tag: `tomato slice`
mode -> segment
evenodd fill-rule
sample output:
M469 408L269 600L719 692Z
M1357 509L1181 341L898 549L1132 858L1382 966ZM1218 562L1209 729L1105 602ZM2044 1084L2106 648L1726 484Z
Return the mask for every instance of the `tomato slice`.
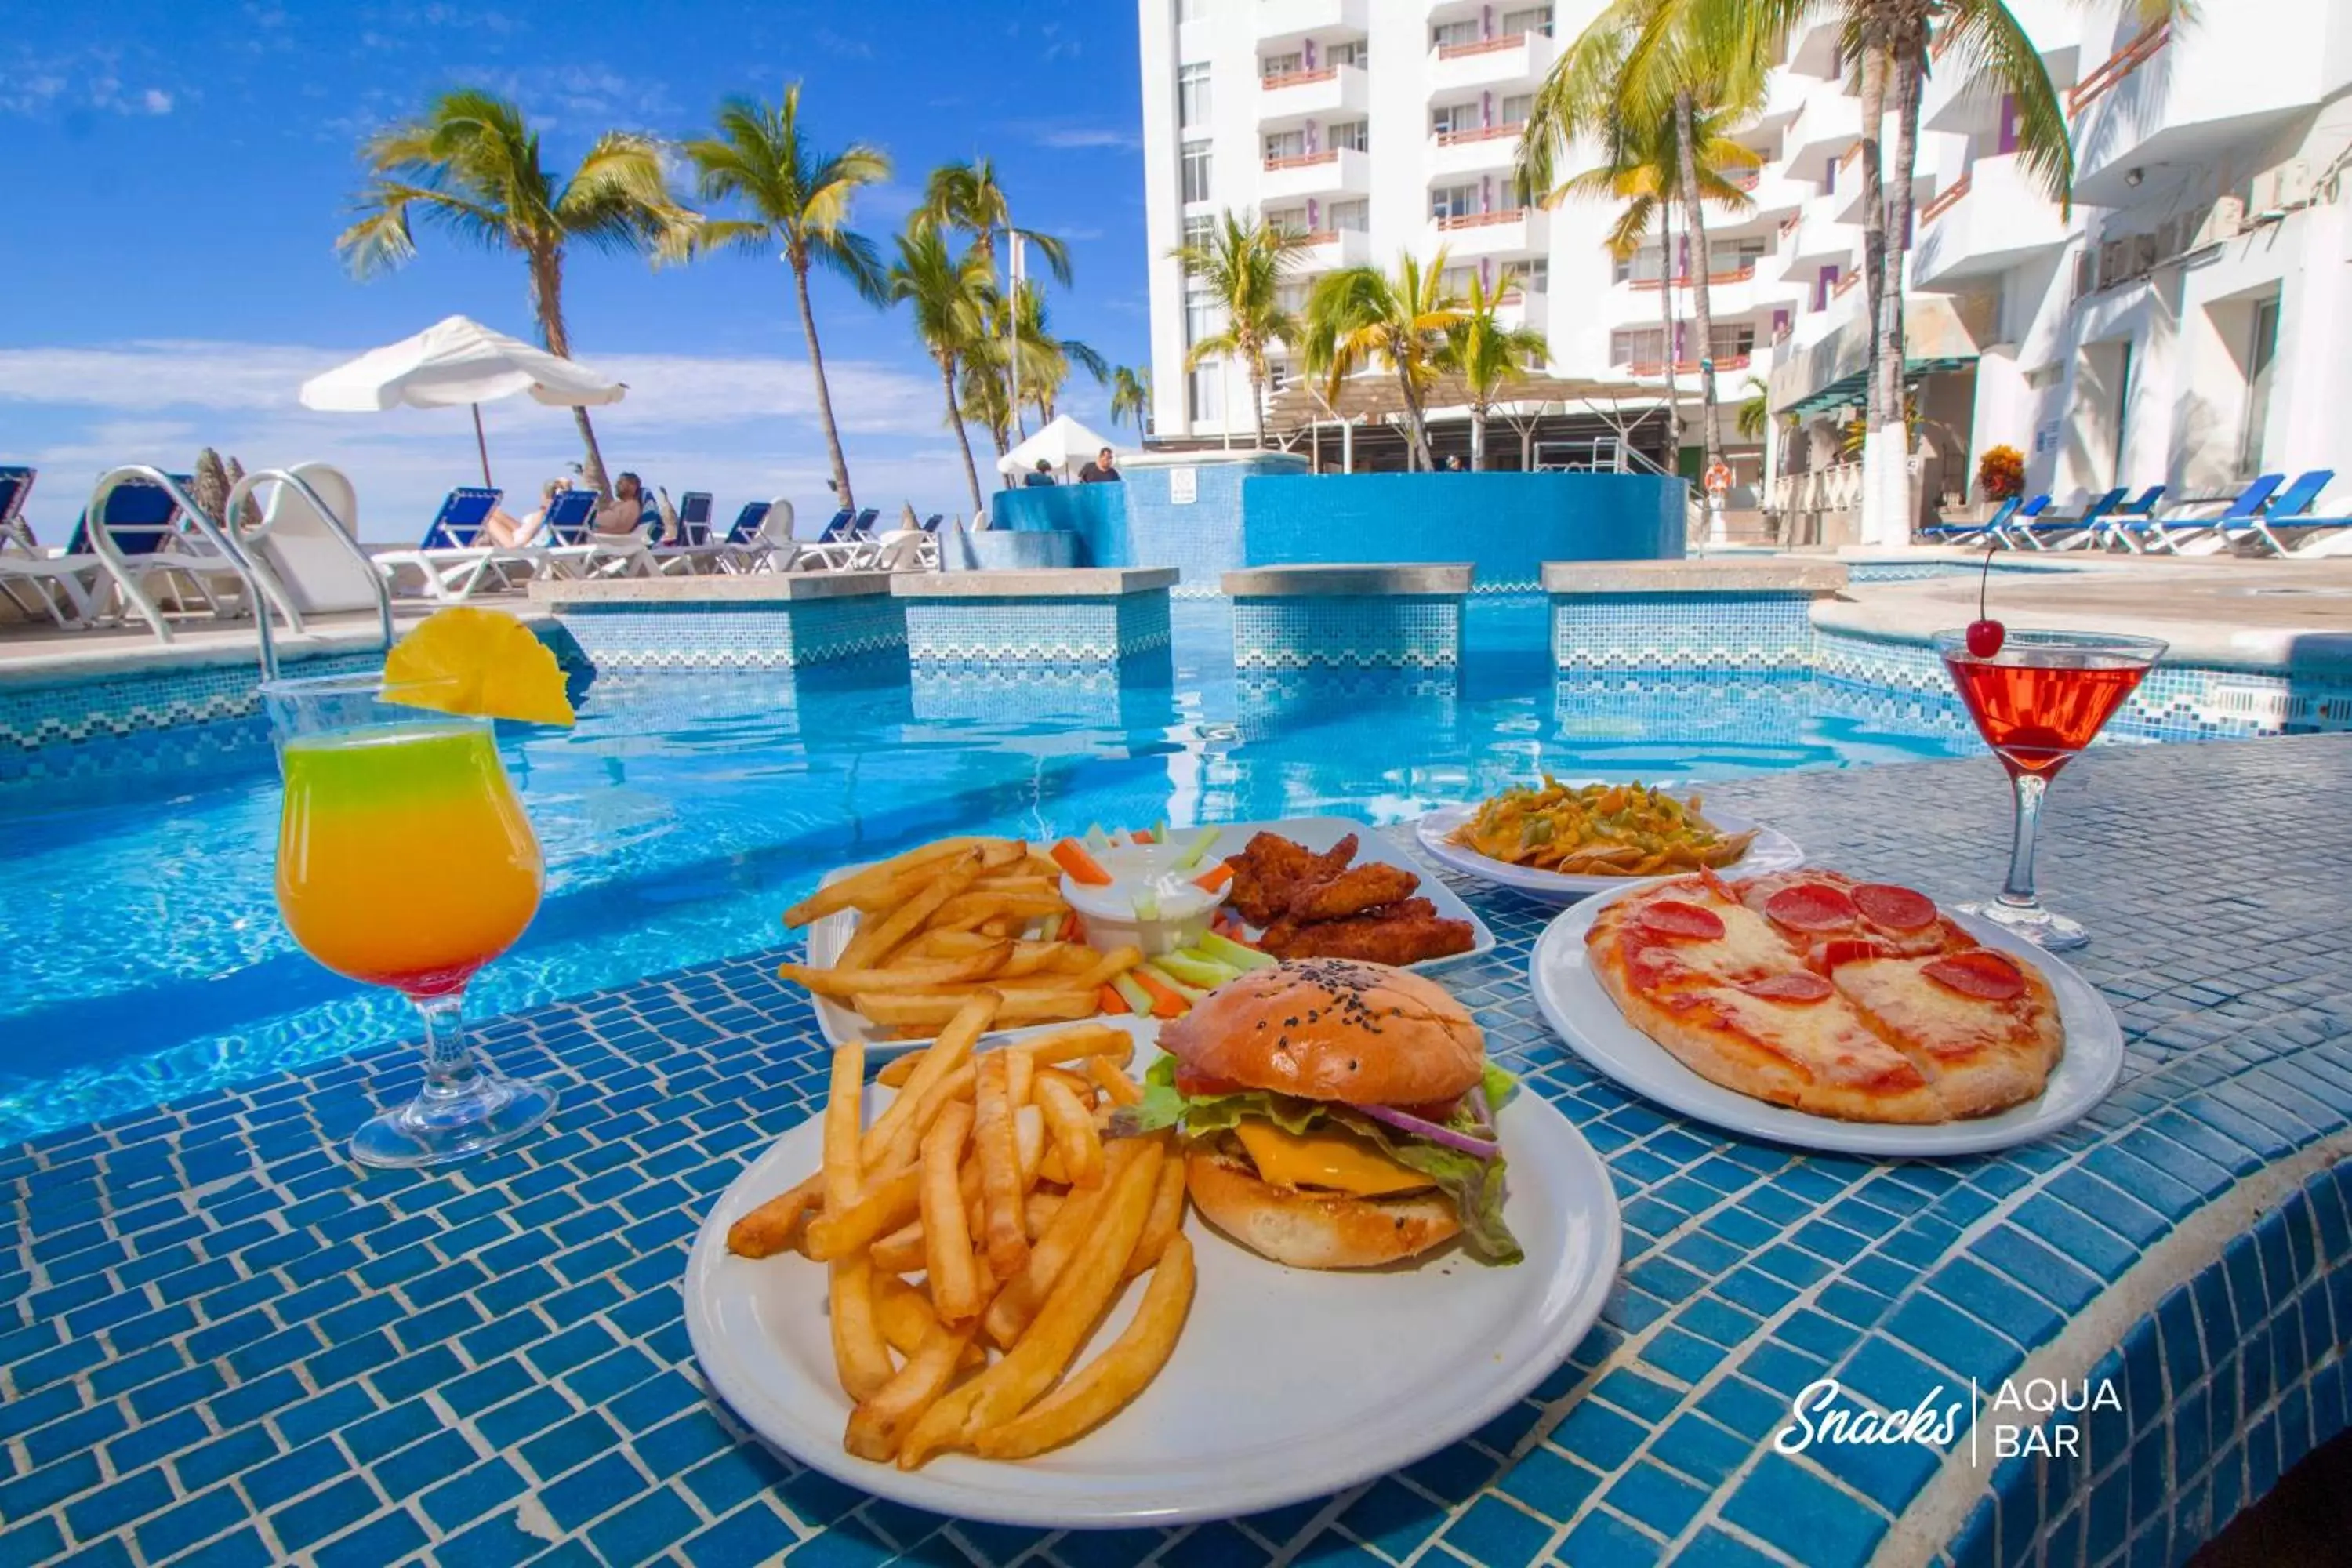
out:
M1751 994L1771 1000L1799 1004L1819 1003L1833 994L1834 988L1828 980L1809 972L1798 971L1770 976L1746 984L1740 988Z
M1246 1091L1244 1086L1232 1080L1197 1072L1180 1064L1174 1071L1173 1085L1180 1093L1188 1097L1211 1098Z
M1921 930L1932 925L1937 918L1936 907L1929 899L1911 889L1890 884L1865 884L1855 887L1851 897L1861 914L1875 924L1890 931L1907 931Z
M1771 921L1788 930L1815 934L1851 929L1860 916L1853 900L1838 889L1821 883L1801 883L1775 892L1767 901L1762 911Z
M1985 949L1970 949L1936 960L1923 967L1922 973L1929 979L1956 993L1974 998L1995 1002L2011 1000L2024 993L2025 980L2015 965L2005 957Z
M1720 940L1727 931L1720 916L1705 907L1681 900L1664 900L1646 905L1636 917L1636 922L1649 933L1675 940Z

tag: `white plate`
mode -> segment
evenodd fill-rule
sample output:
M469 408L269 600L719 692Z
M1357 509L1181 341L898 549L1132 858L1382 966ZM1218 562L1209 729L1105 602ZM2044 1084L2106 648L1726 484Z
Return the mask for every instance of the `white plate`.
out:
M2041 970L2057 998L2064 1032L2063 1052L2041 1097L1994 1116L1926 1126L1851 1122L1770 1104L1714 1083L1691 1069L1625 1019L1587 963L1586 934L1601 910L1632 888L1566 910L1548 926L1530 954L1530 978L1541 1010L1554 1029L1589 1063L1624 1087L1671 1110L1740 1134L1819 1151L1899 1157L1942 1157L1998 1150L2039 1139L2076 1121L2102 1100L2117 1081L2125 1059L2121 1026L2105 999L2076 971L2040 949L1980 920L1943 910L1985 946L2011 954Z
M1045 1528L1159 1524L1245 1514L1320 1496L1391 1471L1470 1434L1522 1398L1565 1359L1593 1324L1615 1276L1622 1248L1618 1206L1606 1169L1572 1125L1531 1089L1517 1095L1497 1117L1511 1171L1506 1216L1528 1254L1517 1267L1488 1268L1449 1247L1415 1267L1349 1273L1293 1270L1241 1248L1192 1214L1185 1227L1196 1248L1198 1284L1188 1323L1167 1367L1132 1405L1076 1443L1030 1460L1006 1464L950 1453L911 1473L852 1457L840 1445L851 1405L836 1384L825 1311L825 1270L794 1253L754 1262L727 1253L724 1233L741 1214L804 1177L819 1162L822 1118L813 1116L781 1137L732 1184L705 1221L689 1258L683 1290L689 1338L710 1385L740 1418L782 1450L854 1488L950 1516ZM1083 1355L1097 1353L1131 1318L1139 1282L1113 1308ZM1150 1023L1117 1019L1149 1039ZM890 1091L868 1089L868 1114Z
M1441 918L1466 921L1473 928L1474 944L1471 950L1410 966L1423 973L1491 952L1496 943L1492 931L1459 895L1390 844L1377 828L1337 817L1304 817L1218 825L1219 834L1203 860L1236 854L1259 831L1274 831L1312 850L1324 852L1350 832L1358 837L1359 847L1352 864L1377 862L1400 865L1422 877L1414 896L1428 898ZM854 1011L818 994L813 999L824 1038L834 1046L864 1037L876 1057L903 1054L927 1044L926 1040L876 1039L877 1028ZM857 928L859 911L848 909L823 918L809 927L805 962L821 969L834 966ZM861 864L839 868L822 879L824 886L864 868ZM1173 829L1178 837L1199 833L1199 827Z
M1565 874L1502 861L1447 841L1446 836L1475 815L1479 806L1469 805L1443 807L1418 819L1414 826L1421 847L1445 866L1538 900L1563 903L1656 879L1594 874ZM1741 859L1717 870L1726 877L1759 875L1791 869L1804 863L1803 850L1788 836L1736 813L1709 806L1705 817L1726 835L1757 829L1757 836Z

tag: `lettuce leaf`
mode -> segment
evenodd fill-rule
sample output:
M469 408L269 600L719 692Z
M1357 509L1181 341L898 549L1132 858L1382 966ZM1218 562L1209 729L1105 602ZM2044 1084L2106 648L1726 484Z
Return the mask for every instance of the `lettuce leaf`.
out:
M1126 1136L1179 1126L1189 1138L1231 1130L1246 1117L1259 1117L1294 1135L1305 1133L1318 1121L1329 1121L1375 1143L1391 1160L1430 1178L1456 1205L1462 1221L1465 1249L1482 1260L1497 1264L1517 1263L1524 1255L1502 1217L1506 1160L1485 1160L1410 1134L1339 1105L1262 1091L1189 1098L1175 1089L1173 1058L1163 1055L1145 1071L1143 1100L1116 1114L1113 1131ZM1508 1074L1490 1065L1483 1089L1491 1105L1498 1106L1517 1085ZM1459 1110L1449 1124L1475 1125L1468 1111Z

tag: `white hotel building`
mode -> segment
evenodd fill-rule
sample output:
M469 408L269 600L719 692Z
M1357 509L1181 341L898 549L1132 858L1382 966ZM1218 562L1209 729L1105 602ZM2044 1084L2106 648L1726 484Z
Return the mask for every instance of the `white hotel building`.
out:
M2029 488L2068 499L2119 485L2210 495L2257 471L2343 468L2334 500L2352 490L2352 240L2346 175L2352 167L2352 0L2207 0L2195 24L2144 35L2118 5L2009 0L2041 54L2071 118L2078 168L2072 214L2042 196L2018 165L2011 106L1933 77L1922 110L1909 315L1922 512L1971 500L1975 455L2001 443L2025 453ZM1560 48L1601 10L1601 0L1139 0L1155 428L1160 440L1219 441L1251 429L1247 379L1237 365L1181 369L1187 344L1214 321L1167 254L1225 208L1263 213L1313 236L1296 288L1336 267L1449 250L1449 266L1523 279L1513 310L1549 335L1555 374L1662 385L1661 254L1616 264L1602 245L1615 212L1602 201L1518 209L1510 190L1517 123ZM1834 27L1822 24L1795 37L1748 141L1765 159L1747 212L1709 212L1709 274L1719 397L1735 405L1763 381L1778 419L1764 444L1739 441L1723 410L1745 500L1772 509L1787 538L1851 538L1860 471L1841 454L1837 422L1859 409L1869 326L1860 281L1859 105L1843 91ZM1688 424L1696 414L1697 335L1679 223L1673 346ZM1463 420L1439 415L1440 449L1464 450ZM1516 464L1517 442L1503 440L1493 459Z

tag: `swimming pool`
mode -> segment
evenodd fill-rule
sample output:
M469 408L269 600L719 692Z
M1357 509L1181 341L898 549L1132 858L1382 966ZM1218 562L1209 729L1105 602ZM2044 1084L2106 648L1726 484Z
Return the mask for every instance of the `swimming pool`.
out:
M588 687L576 731L512 730L500 744L545 847L550 879L541 912L520 944L478 980L473 1007L483 1016L781 942L777 913L830 868L956 830L1044 835L1098 823L1213 822L1329 813L1382 824L1481 795L1545 767L1565 777L1696 780L1949 755L1978 749L1956 706L1790 676L1616 675L1555 682L1548 647L1548 601L1534 595L1474 600L1461 672L1234 675L1228 603L1179 602L1172 656L1113 674L916 672L897 658L777 674L604 677ZM264 731L257 721L110 746L93 773L0 786L0 1144L403 1036L413 1021L404 1003L324 972L292 945L270 893L279 789Z

